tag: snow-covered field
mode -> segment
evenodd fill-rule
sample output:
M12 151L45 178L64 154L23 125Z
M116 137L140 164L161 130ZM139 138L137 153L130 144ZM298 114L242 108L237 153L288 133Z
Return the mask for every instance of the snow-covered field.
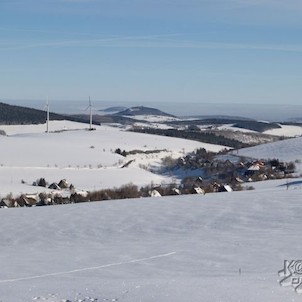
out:
M215 302L268 302L300 301L301 297L291 287L280 287L278 272L284 268L284 260L300 260L302 256L302 247L300 243L302 222L302 179L291 179L288 188L286 180L269 181L252 184L257 190L199 195L119 200L43 207L0 209L1 232L0 275L0 302L61 302L65 301L177 302L192 301ZM0 137L0 192L28 192L32 187L29 183L39 177L44 177L50 182L65 178L81 189L95 189L132 182L141 184L153 181L169 181L140 168L140 164L155 164L165 155L177 156L200 147L215 151L222 147L171 138L125 132L116 128L101 126L95 131L78 130L55 133L43 133L45 125L28 127L0 127L9 135ZM278 157L283 160L293 160L301 158L302 137L240 150L240 154L261 158ZM143 155L127 168L120 168L128 159L113 153L116 148L131 150L168 149L163 154ZM84 129L85 125L63 122L53 122L50 130ZM21 184L22 179L28 183Z
M0 215L2 230L0 234L1 249L0 258L0 296L2 302L57 301L125 301L130 302L202 301L207 302L260 301L300 301L301 297L290 287L280 287L278 280L278 271L283 269L283 260L288 259L301 259L302 249L300 242L302 220L301 185L296 189L287 189L283 187L275 187L273 193L269 190L209 194L204 196L184 196L100 202L36 208L2 209Z
M165 116L151 115L134 115L133 118L137 120L140 120L144 122L159 123L169 122L174 121L179 121L180 119L176 117Z
M103 126L97 127L95 131L86 131L87 125L79 123L64 121L52 121L49 126L51 133L45 133L46 125L0 126L0 128L6 132L7 136L0 136L0 197L9 194L32 193L42 190L32 186L33 182L42 177L46 179L49 183L58 182L63 178L80 190L96 190L107 188L119 187L126 184L133 183L139 186L174 182L173 179L151 173L142 167L150 165L160 165L161 159L167 156L178 157L186 153L202 147L212 151L219 151L225 147L220 146L173 138L127 132L115 127ZM124 157L113 152L118 148L128 151L135 150L166 150L162 152ZM135 160L126 168L120 168L131 160Z
M291 137L302 136L302 127L297 125L284 125L280 124L281 128L264 131L263 134L265 134L277 136ZM217 129L224 130L239 131L243 133L259 133L257 132L252 130L241 128L236 127L232 124L227 124L217 127Z
M252 157L260 159L263 158L277 158L284 161L302 161L302 137L298 137L296 138L292 138L272 143L263 144L253 147L246 148L239 150L238 155Z
M274 129L266 131L263 133L267 134L279 136L289 137L302 136L302 128L301 126L289 125L281 125L281 128L279 129Z

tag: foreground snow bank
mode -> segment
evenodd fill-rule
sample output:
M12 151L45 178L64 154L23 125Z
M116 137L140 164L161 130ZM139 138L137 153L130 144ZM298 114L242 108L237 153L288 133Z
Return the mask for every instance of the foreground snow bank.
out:
M230 301L275 301L298 301L299 297L291 288L281 287L278 282L278 271L282 269L284 259L300 259L302 254L300 242L302 221L301 186L288 190L284 187L276 187L271 190L263 190L213 194L202 196L185 196L112 201L51 207L10 209L1 209L0 216L2 231L0 235L1 248L0 259L0 298L4 302L47 301L94 301L140 301L150 302L173 301L203 301L207 302Z

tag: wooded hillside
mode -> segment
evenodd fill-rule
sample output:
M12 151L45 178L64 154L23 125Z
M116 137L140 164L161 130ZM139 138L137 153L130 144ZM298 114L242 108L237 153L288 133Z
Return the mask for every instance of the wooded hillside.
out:
M40 110L29 108L18 106L11 105L3 103L0 103L0 124L4 125L23 124L35 124L44 123L46 120L46 111ZM62 120L67 118L65 116L53 113L50 113L50 120Z

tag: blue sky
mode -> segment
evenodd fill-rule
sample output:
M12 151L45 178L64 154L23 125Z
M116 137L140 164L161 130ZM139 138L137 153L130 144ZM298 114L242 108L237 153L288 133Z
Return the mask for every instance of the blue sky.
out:
M302 93L302 0L105 0L0 0L0 100L26 99L31 100L50 98L56 100L84 100L90 95L93 99L113 102L132 101L142 104L150 102L247 103L290 104L299 104Z

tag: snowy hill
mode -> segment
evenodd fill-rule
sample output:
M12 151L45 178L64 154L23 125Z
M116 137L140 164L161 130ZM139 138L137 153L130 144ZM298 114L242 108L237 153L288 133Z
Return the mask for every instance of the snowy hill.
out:
M264 132L266 134L279 136L290 137L302 136L302 125L287 125L281 124L281 128L277 129L268 130Z
M46 115L45 111L30 108L18 106L11 105L3 103L0 102L0 125L6 124L10 125L11 124L35 124L42 123L45 121ZM50 119L62 120L67 117L65 117L62 115L57 114L53 113L50 113Z
M106 126L96 127L96 131L87 131L88 125L66 121L51 121L49 126L51 133L45 133L46 125L1 126L0 128L6 132L7 136L0 136L1 149L0 170L0 198L10 193L16 194L37 192L37 187L32 186L33 182L42 177L50 183L57 182L61 179L66 179L80 190L97 190L107 188L119 187L126 184L133 183L139 186L174 182L171 177L154 174L146 170L143 166L160 164L162 159L167 156L179 157L198 148L205 148L211 151L219 151L225 147L193 141L129 132L117 128ZM128 151L135 150L164 150L155 154L140 154L139 156L126 158L113 152L118 148ZM120 168L133 158L132 164L126 168Z
M300 301L292 286L280 287L278 272L284 268L284 260L300 260L302 252L299 242L302 223L302 208L301 201L302 179L290 179L252 183L256 190L238 192L121 200L43 207L0 209L0 218L2 229L0 233L1 250L0 257L0 300L4 302L67 302L108 301L131 302L177 302L192 301L215 302L251 301L268 302ZM0 126L7 136L0 136L1 151L0 166L0 195L36 192L37 188L30 185L39 177L45 177L50 183L65 178L79 189L88 190L118 186L132 182L139 185L174 181L168 176L156 175L144 169L143 165L158 165L165 156L178 157L198 148L205 148L210 151L218 151L225 147L187 140L130 132L107 126L97 126L95 131L87 131L87 125L65 121L50 121L50 133L45 133L45 125ZM259 158L277 158L288 161L301 159L302 138L296 138L239 150L237 154ZM154 154L140 154L135 157L124 158L113 151L117 148L132 150L162 150ZM136 159L126 168L120 168L130 159Z
M280 287L278 280L278 271L283 269L284 259L300 259L302 251L299 241L302 223L301 198L301 190L287 190L283 187L275 187L273 193L266 190L230 193L210 194L203 196L188 196L100 202L85 204L36 208L9 209L0 211L0 218L3 228L0 234L1 247L0 260L0 296L2 301L11 302L51 301L49 302L76 301L167 302L199 301L208 302L252 301L263 302L272 301L276 302L299 301L300 297L294 292L292 287Z
M295 138L287 139L286 140L270 143L248 148L241 149L238 153L239 155L251 157L256 158L277 158L281 160L288 161L302 161L302 156L301 152L302 148L302 137Z

